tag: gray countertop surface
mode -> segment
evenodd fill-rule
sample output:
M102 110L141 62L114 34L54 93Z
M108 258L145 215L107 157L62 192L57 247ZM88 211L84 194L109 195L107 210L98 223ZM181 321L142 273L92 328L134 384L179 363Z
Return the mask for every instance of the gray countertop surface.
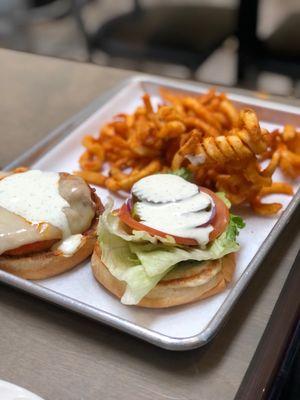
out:
M109 400L118 399L143 400L185 399L222 400L233 399L250 362L299 248L300 238L297 221L292 221L268 256L234 309L225 326L210 344L201 349L180 353L171 352L160 349L102 325L43 302L4 285L0 285L0 378L25 387L48 400ZM0 167L5 165L46 135L50 131L102 93L134 73L126 71L36 56L0 49L0 119L1 123L0 138Z

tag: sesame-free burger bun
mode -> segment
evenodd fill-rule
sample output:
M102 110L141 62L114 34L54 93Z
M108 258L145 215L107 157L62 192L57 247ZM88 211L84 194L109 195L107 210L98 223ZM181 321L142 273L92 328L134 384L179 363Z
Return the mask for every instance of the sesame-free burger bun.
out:
M235 268L235 254L231 253L218 260L203 262L199 262L199 264L192 263L191 266L176 268L167 274L140 302L138 306L150 308L164 308L176 306L194 302L216 294L225 289L228 284L232 279ZM95 278L109 291L119 298L121 298L125 290L126 286L125 282L119 280L113 276L105 265L101 260L101 250L97 241L92 257L92 268Z

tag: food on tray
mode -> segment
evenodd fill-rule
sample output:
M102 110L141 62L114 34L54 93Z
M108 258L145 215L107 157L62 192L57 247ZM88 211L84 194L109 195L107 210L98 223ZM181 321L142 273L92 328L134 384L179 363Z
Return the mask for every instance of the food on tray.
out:
M197 301L222 291L232 279L235 267L235 253L239 248L236 238L240 229L244 226L242 219L229 213L230 203L222 193L214 193L210 190L189 182L178 175L162 173L148 176L133 184L130 197L119 210L113 211L112 201L106 208L99 220L98 240L92 258L92 269L97 280L125 304L156 308L169 307Z
M143 105L137 108L133 114L118 114L112 121L101 127L99 137L86 136L83 140L83 144L86 149L79 161L82 170L76 173L91 183L102 186L112 191L124 190L129 191L134 183L146 176L158 172L166 172L183 167L188 169L193 175L195 183L205 186L213 190L224 191L233 204L250 204L256 212L264 215L275 214L281 207L280 203L265 204L260 199L271 193L293 194L292 187L286 183L273 183L272 178L273 173L278 166L289 176L293 178L300 175L300 134L294 127L287 125L283 132L275 131L270 133L260 127L255 111L248 109L238 110L224 93L217 94L213 89L202 95L192 95L173 92L164 89L161 94L165 102L156 109L152 105L149 95L143 95ZM262 168L261 162L267 159L271 160ZM104 174L108 168L109 175Z
M72 268L91 254L96 240L96 230L99 214L103 209L101 202L94 192L82 178L65 173L44 172L36 170L10 174L2 174L0 181L0 268L19 276L30 279L41 279L61 273Z

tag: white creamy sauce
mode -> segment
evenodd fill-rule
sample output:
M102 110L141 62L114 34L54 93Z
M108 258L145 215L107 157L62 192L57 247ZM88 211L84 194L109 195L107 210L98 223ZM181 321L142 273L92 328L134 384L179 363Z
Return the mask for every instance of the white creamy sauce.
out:
M60 229L63 233L63 238L70 236L70 231L68 221L63 209L65 207L69 207L68 203L59 193L59 181L60 177L58 173L50 172L44 172L36 170L14 174L0 181L0 205L10 211L21 216L31 223L36 224L42 222L46 222Z
M69 255L73 248L78 247L79 235L71 235L71 232L68 220L64 212L64 208L69 207L69 203L59 194L59 186L60 174L52 172L44 172L37 170L32 170L25 172L11 175L1 180L0 181L0 206L11 212L20 216L32 224L48 223L61 230L63 238L59 245L63 248L67 250L67 255Z
M80 245L83 238L83 235L81 234L75 234L77 235L73 235L66 239L58 245L55 249L62 252L66 257L69 256L71 256L76 252Z
M189 154L185 156L186 160L187 158L191 164L195 166L200 166L198 165L204 164L204 163L206 159L205 154L202 154L196 155Z
M175 175L167 174L152 175L150 179L144 178L138 182L140 191L134 191L139 200L135 204L135 210L141 221L145 225L157 230L176 236L195 239L201 245L205 245L209 240L209 234L214 228L210 225L199 227L199 225L205 224L210 220L213 201L208 194L199 191L198 186L188 182L182 178L175 176L178 179L173 179ZM163 199L160 204L150 200L156 198ZM157 177L157 185L154 184ZM148 201L143 201L146 197ZM165 179L161 179L162 175Z
M152 202L155 203L166 203L172 201L182 200L198 193L198 186L187 181L180 177L176 175L170 174L157 174L155 175L151 175L144 178L135 183L132 188L132 194L136 196L139 200Z

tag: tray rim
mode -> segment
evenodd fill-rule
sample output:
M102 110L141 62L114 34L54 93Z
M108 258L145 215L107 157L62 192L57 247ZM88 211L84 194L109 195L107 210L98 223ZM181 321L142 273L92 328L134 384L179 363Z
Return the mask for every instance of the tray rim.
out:
M255 255L247 266L248 274L239 278L235 285L228 294L220 308L204 330L197 334L186 337L172 337L141 326L103 310L94 307L44 287L33 281L29 281L0 270L0 281L28 293L72 311L88 317L158 346L170 350L188 350L203 346L213 338L227 319L234 305L250 282L253 276L269 251L274 244L300 203L300 187L286 208ZM206 89L212 86L211 84L203 84L199 82L180 81L172 79L158 77L146 74L140 74L126 78L98 97L79 112L69 118L23 154L5 166L4 170L12 169L20 165L29 165L38 159L62 140L73 130L100 108L116 94L131 83L171 86L175 89L197 92L197 88ZM261 99L253 92L242 89L226 87L217 85L217 90L225 90L233 100L245 101L250 98L263 107L294 113L300 113L299 107L274 96L269 96L267 100Z

